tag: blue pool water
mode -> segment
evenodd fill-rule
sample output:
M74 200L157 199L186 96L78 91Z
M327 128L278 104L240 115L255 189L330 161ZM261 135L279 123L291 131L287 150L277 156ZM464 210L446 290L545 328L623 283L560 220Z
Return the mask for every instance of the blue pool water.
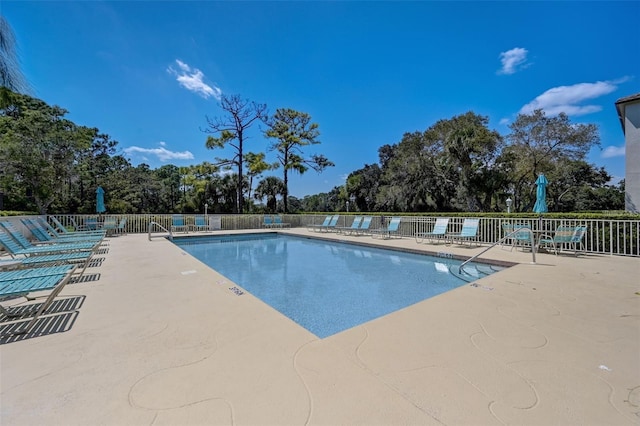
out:
M187 238L173 240L183 249L317 336L323 338L403 308L460 286L467 282L450 273L450 269L456 272L461 262L457 260L367 247L351 244L275 234L251 234L234 236Z

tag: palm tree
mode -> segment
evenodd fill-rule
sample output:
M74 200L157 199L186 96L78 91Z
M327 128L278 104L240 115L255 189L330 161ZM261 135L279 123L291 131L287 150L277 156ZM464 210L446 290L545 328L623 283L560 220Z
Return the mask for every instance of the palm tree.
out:
M17 46L14 33L8 22L4 17L0 15L0 87L16 92L26 94L29 90L29 86L20 68L17 52ZM3 91L3 98L6 94L6 91Z
M257 186L254 192L254 197L256 200L260 200L266 197L267 201L266 207L269 212L275 213L277 208L277 200L276 198L278 195L283 196L287 192L283 181L277 177L269 176L262 180Z

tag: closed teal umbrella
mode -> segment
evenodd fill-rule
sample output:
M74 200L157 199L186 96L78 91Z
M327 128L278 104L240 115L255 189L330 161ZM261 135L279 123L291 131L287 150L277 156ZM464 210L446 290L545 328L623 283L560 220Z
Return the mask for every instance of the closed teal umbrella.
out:
M99 214L104 213L106 210L104 202L104 191L102 187L100 186L99 185L96 191L96 212Z
M545 174L540 174L535 182L537 186L536 196L536 200L535 204L533 208L533 212L541 214L548 212L546 201L546 188L548 181L544 175Z

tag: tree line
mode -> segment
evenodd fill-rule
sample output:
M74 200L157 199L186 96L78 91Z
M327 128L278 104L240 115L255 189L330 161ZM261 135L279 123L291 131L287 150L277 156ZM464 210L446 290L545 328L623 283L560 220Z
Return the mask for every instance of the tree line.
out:
M211 149L231 147L232 156L183 167L168 164L153 170L146 164L134 166L117 151L118 142L96 128L80 126L65 118L65 109L3 87L0 91L0 190L4 210L36 211L40 213L95 213L95 190L100 186L105 190L107 211L111 213L145 213L202 212L206 203L210 213L341 211L350 203L352 211L424 212L483 211L504 211L507 197L513 200L512 212L530 211L535 200L535 180L540 172L549 179L548 202L551 211L614 210L624 208L623 181L617 186L609 185L610 175L604 170L586 162L587 152L600 143L597 128L594 124L573 124L564 113L551 118L539 110L529 114L520 114L510 127L511 133L503 136L488 127L488 118L470 112L437 122L424 131L405 133L399 142L379 147L379 164L368 164L350 174L345 183L325 193L310 195L300 199L288 195L289 172L301 174L311 169L320 172L335 164L323 155L306 155L305 148L319 144L319 125L307 114L283 107L270 116L265 105L248 101L237 95L221 97L222 116L206 118L204 143ZM264 136L270 141L263 152L248 152L244 145L247 129L257 122L266 123ZM275 154L276 162L266 162L268 152ZM282 177L264 175L279 169Z

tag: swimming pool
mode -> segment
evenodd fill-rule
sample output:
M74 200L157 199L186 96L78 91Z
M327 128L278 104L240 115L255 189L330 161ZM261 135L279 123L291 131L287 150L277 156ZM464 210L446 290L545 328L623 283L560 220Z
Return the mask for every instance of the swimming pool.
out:
M174 239L175 244L317 336L323 338L382 316L458 287L467 283L449 271L457 271L461 261L457 260L362 246L353 244L269 233L228 236L214 236ZM482 268L464 268L480 276L497 270L489 267Z

